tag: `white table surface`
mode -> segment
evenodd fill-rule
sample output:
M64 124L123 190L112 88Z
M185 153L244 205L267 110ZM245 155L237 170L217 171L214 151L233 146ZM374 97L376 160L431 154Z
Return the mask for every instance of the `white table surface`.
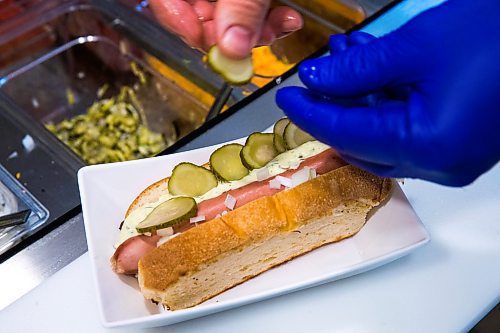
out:
M500 301L500 164L466 188L449 188L417 180L406 180L402 188L431 235L431 243L407 256L374 270L346 279L213 315L166 327L140 330L123 328L107 329L101 326L96 301L96 293L91 276L89 256L85 254L48 279L44 283L0 313L0 332L170 332L174 333L191 332L217 333L230 332L411 332L463 332L469 329ZM400 24L416 12L438 1L406 1L365 30L379 34Z

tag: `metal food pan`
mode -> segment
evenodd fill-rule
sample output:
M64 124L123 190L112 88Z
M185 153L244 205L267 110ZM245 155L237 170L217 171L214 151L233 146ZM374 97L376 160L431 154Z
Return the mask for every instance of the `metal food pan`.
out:
M141 106L140 114L142 122L153 131L162 133L168 146L200 126L204 121L210 105L192 91L201 92L213 98L222 82L202 64L193 59L195 52L182 43L165 34L159 34L166 42L157 47L147 32L150 27L139 20L134 26L134 18L125 16L121 13L86 1L54 1L60 4L49 9L36 24L24 24L26 20L18 18L21 27L8 22L0 26L5 31L0 40L0 48L9 49L7 53L0 54L0 91L31 116L33 120L43 124L60 122L86 112L97 99L115 97L123 86L131 87ZM152 67L168 69L177 76L170 78ZM192 90L188 90L178 82L189 77ZM102 97L97 93L104 87L109 87ZM22 15L33 15L28 12Z
M9 216L13 216L17 213L26 212L26 217L23 223L16 225L5 227L0 227L0 255L40 228L49 217L49 213L45 207L25 188L0 164L0 219L4 219Z

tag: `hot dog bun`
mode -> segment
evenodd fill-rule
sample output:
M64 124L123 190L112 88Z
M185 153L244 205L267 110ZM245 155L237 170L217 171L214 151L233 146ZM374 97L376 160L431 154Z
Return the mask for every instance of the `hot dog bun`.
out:
M141 207L151 202L154 202L160 198L163 193L168 193L168 181L169 177L166 177L152 184L142 191L134 200L130 205L125 215L125 219L136 209Z
M169 309L174 310L192 307L275 266L279 265L325 244L332 243L353 235L359 231L365 223L371 210L387 199L392 188L392 181L375 176L348 165L319 176L300 185L269 197L263 197L247 204L221 217L207 222L180 234L159 247L146 254L139 262L138 278L141 290L146 298L162 303Z

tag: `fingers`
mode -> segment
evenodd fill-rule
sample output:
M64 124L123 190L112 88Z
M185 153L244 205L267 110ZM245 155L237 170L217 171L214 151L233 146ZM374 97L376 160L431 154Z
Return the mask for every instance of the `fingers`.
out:
M361 169L365 170L382 177L389 177L393 178L404 177L399 172L399 168L395 167L391 165L386 165L368 162L355 158L349 156L344 154L340 156L346 162Z
M428 161L430 149L417 137L422 133L423 124L414 117L410 120L403 104L393 102L374 107L341 106L330 99L313 95L309 90L298 87L286 87L279 90L276 97L278 105L293 122L319 140L335 148L346 162L353 165L383 177L400 178L419 178L446 185L455 186L461 186L469 183L472 179L464 179L462 173L454 174L442 169L439 165L439 159L432 158L427 162L422 164L422 156L424 161Z
M351 46L358 45L367 44L377 39L376 37L370 34L360 31L353 31L349 36L349 43Z
M296 11L288 7L281 6L274 8L269 11L270 0L219 0L217 3L215 17L217 43L222 52L227 56L237 59L243 58L249 55L253 47L260 45L269 45L276 40L302 28L303 24L303 20L300 14Z
M402 103L381 104L373 107L357 106L342 106L329 99L315 95L309 90L298 87L286 87L279 90L276 97L277 104L293 122L306 131L310 133L319 140L335 148L342 154L346 154L353 158L375 164L390 165L397 165L405 148L408 148L407 140L411 140L407 127L406 112Z
M260 40L258 45L270 45L276 40L284 37L302 28L304 23L302 16L298 12L291 8L282 6L271 9L265 21ZM265 32L266 30L270 32L270 36L266 36Z
M333 51L332 56L304 61L299 68L299 75L306 86L315 91L329 96L340 97L348 97L368 94L386 87L396 82L408 69L405 58L401 53L400 47L397 42L397 38L371 38L368 34L356 33L346 39L342 37L333 37L330 41L330 47Z
M197 15L198 16L198 20L204 22L208 21L213 20L214 13L215 9L214 4L209 2L205 0L188 0L190 1L186 1L191 4L193 9Z
M158 21L169 30L181 37L186 43L193 47L202 48L204 45L204 34L202 24L197 11L202 15L208 16L208 8L200 3L205 1L192 1L188 2L183 0L150 0L151 7Z
M376 40L376 37L367 33L358 31L355 31L348 35L342 34L336 34L330 36L329 41L330 54L335 54L347 50L350 46L366 44L372 41Z
M368 162L345 155L341 155L342 159L346 162L357 167L383 177L394 178L412 178L421 179L448 186L461 187L472 183L478 176L470 177L464 177L464 175L459 173L452 173L441 171L432 170L425 168L420 168L414 165L408 164L400 164L396 166L386 165Z
M207 51L211 48L210 47L216 44L216 40L215 25L214 20L210 20L208 21L202 22L203 32L204 32L203 47L204 50Z
M331 35L329 39L329 45L330 53L331 55L347 50L348 46L348 36L344 34L338 34L334 35Z
M159 22L169 30L181 37L190 46L207 50L214 44L218 44L221 50L226 56L237 59L243 58L249 55L253 47L260 45L270 45L276 40L302 28L303 22L301 15L296 11L288 7L281 6L269 10L270 0L220 0L216 3L205 0L151 0L150 4Z
M270 4L270 0L219 0L216 7L215 18L216 28L215 26L217 43L221 51L228 56L236 59L240 59L248 56L259 39Z

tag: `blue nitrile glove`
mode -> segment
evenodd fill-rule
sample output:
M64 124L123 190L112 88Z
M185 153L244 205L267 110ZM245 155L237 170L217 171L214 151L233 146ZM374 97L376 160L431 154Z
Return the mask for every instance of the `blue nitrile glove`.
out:
M442 5L419 15L397 30L379 39L359 32L350 36L333 36L330 42L331 55L303 62L298 73L308 89L297 87L282 88L277 94L277 102L292 121L321 141L334 147L350 163L382 176L420 178L451 186L462 186L470 183L497 163L500 158L500 29L500 0L469 1L465 0L450 0Z

